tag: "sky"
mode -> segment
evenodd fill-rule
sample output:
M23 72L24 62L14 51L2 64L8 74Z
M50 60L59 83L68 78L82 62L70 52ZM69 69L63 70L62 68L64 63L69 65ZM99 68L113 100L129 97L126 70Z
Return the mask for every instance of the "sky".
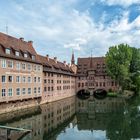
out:
M24 37L25 41L32 40L35 48L38 54L44 55L49 54L49 56L53 58L55 56L60 60L70 62L71 58L72 51L73 49L75 56L75 60L79 57L90 57L92 51L92 56L104 56L108 50L109 46L117 45L121 43L126 43L134 47L140 48L140 0L0 0L0 32L6 33L6 26L8 26L8 34L17 38Z

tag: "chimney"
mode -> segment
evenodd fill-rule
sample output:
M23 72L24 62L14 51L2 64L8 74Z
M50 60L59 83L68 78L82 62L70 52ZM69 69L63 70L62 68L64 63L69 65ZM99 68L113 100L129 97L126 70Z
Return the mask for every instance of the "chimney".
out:
M57 62L57 57L54 57L54 60L56 64Z
M33 41L28 41L29 46L33 46Z
M49 55L47 53L46 57L49 62Z
M24 38L22 37L18 38L22 41L24 41Z
M66 61L63 61L63 62L66 67Z

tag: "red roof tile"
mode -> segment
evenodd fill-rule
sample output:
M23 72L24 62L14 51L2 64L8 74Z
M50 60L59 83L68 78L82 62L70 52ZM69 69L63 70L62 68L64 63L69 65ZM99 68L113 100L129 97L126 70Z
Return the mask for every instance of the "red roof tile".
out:
M5 57L16 59L27 61L34 62L34 63L38 63L37 57L36 60L32 60L31 56L34 55L36 58L37 54L35 50L32 45L32 42L31 41L27 42L20 39L18 39L14 37L10 36L0 32L0 56ZM5 49L8 48L12 49L11 50L11 54L9 55L5 53ZM23 57L23 53L27 53L28 54L28 58L25 58ZM15 55L15 51L19 51L20 55L21 56L17 56Z
M74 74L74 73L70 67L66 64L66 65L63 63L59 61L55 62L55 60L50 58L48 60L47 57L39 55L38 55L40 62L45 66L51 69L53 73L53 71L55 71L59 73L59 72L66 73L70 73Z

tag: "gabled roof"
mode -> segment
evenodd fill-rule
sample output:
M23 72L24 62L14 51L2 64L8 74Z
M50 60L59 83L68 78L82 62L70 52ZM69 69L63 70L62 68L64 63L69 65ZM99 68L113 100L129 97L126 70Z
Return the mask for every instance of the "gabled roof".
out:
M45 68L43 69L47 71L47 70L52 72L66 74L74 74L74 73L71 68L71 67L66 64L63 63L59 61L55 62L55 60L51 58L48 59L48 58L44 56L38 55L40 61Z
M104 75L106 74L105 69L105 57L91 57L93 58L89 57L87 58L78 58L78 65L77 63L78 67L78 71L77 69L78 75L86 75L88 70L92 70L91 69L95 71L96 73L96 75Z
M33 49L32 41L27 42L20 39L18 39L14 37L8 35L0 32L0 56L9 58L22 60L36 63L39 63L39 60L38 62L36 55L37 57L37 54L34 48ZM8 54L5 53L5 49L7 49L8 48L12 51L10 52L12 53ZM28 57L29 58L24 58L23 54L26 53L27 53ZM20 56L16 56L15 53L17 50L20 54ZM32 55L36 57L36 60L32 60Z

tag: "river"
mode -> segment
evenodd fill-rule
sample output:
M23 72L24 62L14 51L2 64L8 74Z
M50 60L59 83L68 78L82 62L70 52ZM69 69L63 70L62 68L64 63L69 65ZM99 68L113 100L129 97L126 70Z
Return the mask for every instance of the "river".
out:
M136 97L132 99L126 100L122 98L107 98L99 100L92 96L85 100L80 99L76 97L72 97L51 103L45 104L37 107L0 115L0 124L4 126L29 129L33 131L27 134L22 132L18 132L14 130L8 132L0 128L0 140L4 140L8 139L8 137L12 140L71 140L140 140L140 97Z

